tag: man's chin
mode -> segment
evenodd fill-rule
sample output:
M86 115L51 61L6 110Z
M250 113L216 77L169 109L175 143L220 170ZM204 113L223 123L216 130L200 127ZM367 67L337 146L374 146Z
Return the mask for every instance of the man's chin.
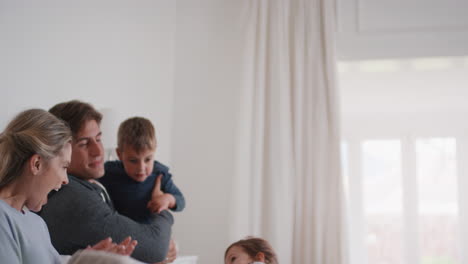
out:
M94 178L96 179L100 178L104 176L105 172L106 171L102 170L96 173Z
M86 178L91 179L98 179L102 177L103 175L104 177L104 168L100 169L89 169L88 172L88 177Z

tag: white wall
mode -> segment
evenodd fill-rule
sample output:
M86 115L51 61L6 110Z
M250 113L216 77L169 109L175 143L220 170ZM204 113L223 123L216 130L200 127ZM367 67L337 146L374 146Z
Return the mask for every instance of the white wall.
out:
M411 113L451 113L468 112L468 106L467 102L468 96L468 57L440 57L438 58L413 58L369 61L351 62L341 62L339 75L342 112L344 116L368 114L387 114L391 113L403 115Z
M468 18L465 13L468 8L468 1L452 0L414 0L410 1L402 0L337 0L338 30L337 40L338 54L339 59L355 60L396 57L431 56L459 56L468 54Z
M229 224L230 200L234 163L234 138L238 98L240 47L240 40L237 16L239 11L238 1L222 0L177 1L176 71L174 120L173 135L173 168L179 185L183 190L187 200L187 209L181 214L176 216L175 234L183 253L200 255L199 263L222 263L224 251L229 244Z
M143 1L87 0L78 1L28 0L20 1L0 0L0 114L0 125L2 129L11 117L23 109L34 107L49 108L59 102L72 99L88 101L98 108L112 108L118 120L133 115L142 115L148 117L155 123L159 139L158 159L171 166L177 184L186 195L187 207L184 212L175 214L174 236L178 243L182 254L200 255L200 263L222 263L224 251L228 244L230 199L234 162L234 138L237 108L239 80L240 41L237 15L240 10L238 1L223 0Z
M172 1L124 1L106 0L60 1L48 0L40 1L26 0L20 1L0 0L0 90L2 95L0 101L0 128L4 127L9 119L20 110L33 107L48 108L59 102L74 99L80 99L91 103L98 108L113 108L120 119L135 115L141 115L150 118L156 126L159 139L158 159L170 163L170 151L172 115L173 108L175 13L176 3Z
M373 137L377 135L385 135L389 137L406 133L421 136L430 135L447 136L462 135L468 132L464 120L468 112L468 89L468 57L442 57L440 58L421 58L377 61L345 62L340 64L341 71L339 75L341 100L342 124L342 132L345 137Z

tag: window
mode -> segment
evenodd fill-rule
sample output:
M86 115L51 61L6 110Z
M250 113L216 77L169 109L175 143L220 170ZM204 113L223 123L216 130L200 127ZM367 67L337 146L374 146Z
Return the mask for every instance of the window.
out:
M459 218L456 164L456 142L454 138L427 138L427 139L416 139L416 158L417 170L418 194L419 240L421 259L421 263L461 263L459 255L459 243L458 239L459 229Z
M464 172L468 172L468 124L464 125L468 110L467 104L468 94L468 68L467 58L434 58L341 63L339 79L342 99L343 139L342 149L344 182L348 209L349 255L352 264L458 264L467 263L468 237L468 222L467 213L468 195L464 195L464 186L468 186L468 181L464 179Z
M350 210L362 211L363 217L361 222L363 233L359 234L354 233L352 238L362 241L365 263L410 263L404 258L419 257L416 253L420 251L420 263L427 264L442 263L440 264L460 263L459 246L459 224L456 164L456 143L454 138L420 138L407 142L408 146L402 146L402 140L396 139L363 140L358 142L359 148L353 149L345 147L343 155L345 161L351 156L359 156L362 161L360 165L361 175L352 175L345 173L345 180L349 189L349 182L354 181L349 177L361 177L362 187L362 194L361 199L354 199L355 204L350 206ZM415 163L402 163L402 157L410 155L415 154ZM411 172L414 164L418 174L404 173L402 171ZM406 257L405 248L413 250ZM359 258L355 252L350 252L354 259ZM344 163L345 171L349 170L349 163ZM405 156L401 149L410 150ZM353 195L353 190L349 190L347 196ZM414 146L414 151L409 149ZM417 218L411 217L417 214Z

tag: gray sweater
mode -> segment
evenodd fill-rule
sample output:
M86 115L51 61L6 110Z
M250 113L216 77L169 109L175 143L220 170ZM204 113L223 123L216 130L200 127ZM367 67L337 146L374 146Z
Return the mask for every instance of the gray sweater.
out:
M110 201L103 201L105 196L101 187L73 176L69 174L69 184L62 187L60 191L51 193L47 203L39 214L46 221L51 237L52 243L59 253L70 255L76 251L89 245L93 245L103 239L110 237L116 242L122 241L125 237L130 236L139 242L132 256L137 259L144 262L159 262L164 260L168 251L171 234L171 227L173 223L173 216L165 210L160 214L154 214L148 224L141 224L125 216L118 214L113 207Z
M0 198L0 263L17 264L33 264L40 263L61 264L60 257L51 244L47 228L43 220L35 214L27 210L23 214L2 200Z

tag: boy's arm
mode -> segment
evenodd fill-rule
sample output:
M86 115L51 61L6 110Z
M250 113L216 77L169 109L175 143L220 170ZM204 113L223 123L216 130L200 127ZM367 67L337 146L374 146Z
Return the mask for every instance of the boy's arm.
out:
M174 197L175 201L175 206L170 208L173 211L178 212L182 211L185 207L185 199L183 195L179 189L174 183L171 178L172 178L172 176L168 171L167 174L163 174L162 184L162 188L161 188L164 193L170 194Z
M162 176L160 189L163 193L172 195L175 200L175 206L169 208L173 211L178 212L182 211L185 207L185 199L183 195L179 189L172 180L172 175L169 171L168 167L156 161L155 160L154 168L154 172L156 172L158 177L161 173ZM153 190L153 194L156 190L156 182Z
M161 189L161 184L162 174L161 174L156 177L156 179L152 192L151 196L151 200L148 202L147 207L152 213L159 213L165 210L167 210L175 207L176 205L176 201L174 197L170 194L164 193Z

